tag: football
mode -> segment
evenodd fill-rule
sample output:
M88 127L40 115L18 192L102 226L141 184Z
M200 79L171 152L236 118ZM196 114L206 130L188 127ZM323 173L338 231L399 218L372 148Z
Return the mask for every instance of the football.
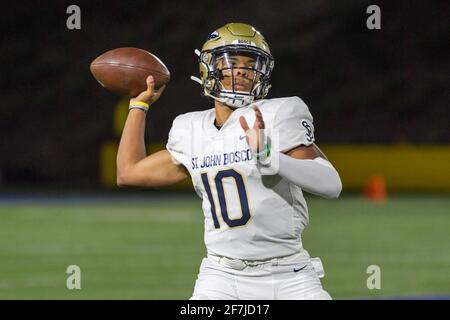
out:
M120 95L125 95L129 97L134 97L147 89L146 78L150 75L154 76L155 83L155 90L168 83L170 79L170 72L163 62L155 55L143 49L130 47L123 47L114 49L106 52L99 56L91 63L90 68L91 72L96 80L104 87L113 92Z

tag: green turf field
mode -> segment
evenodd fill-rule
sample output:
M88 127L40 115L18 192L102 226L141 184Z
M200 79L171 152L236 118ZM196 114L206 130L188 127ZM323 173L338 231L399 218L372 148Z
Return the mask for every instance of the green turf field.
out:
M166 197L150 197L146 200L125 200L82 202L0 202L0 299L187 299L191 295L201 259L205 253L203 242L203 220L199 198L173 195ZM304 245L311 255L322 257L327 276L323 280L324 287L335 298L357 298L450 295L450 196L412 196L393 196L383 205L366 202L358 196L345 196L332 201L309 196L310 224L304 234ZM81 267L81 290L67 290L66 285L66 267L74 264ZM366 268L370 265L379 265L382 273L380 290L368 290L366 286Z

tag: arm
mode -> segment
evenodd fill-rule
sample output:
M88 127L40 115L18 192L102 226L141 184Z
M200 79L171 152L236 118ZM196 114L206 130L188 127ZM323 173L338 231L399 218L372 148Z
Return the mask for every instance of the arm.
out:
M342 189L342 184L338 173L320 149L314 144L307 146L300 146L284 153L279 153L279 174L293 183L299 186L304 190L313 194L327 198L333 199L338 198Z
M121 187L129 186L152 187L171 185L186 179L189 175L184 166L173 163L170 153L166 149L146 156L144 135L145 129L146 113L141 110L135 109L130 109L120 141L117 157L117 184ZM164 87L156 92L153 90L154 82L150 76L147 80L148 89L130 101L142 101L150 103L154 103L159 97L164 89Z

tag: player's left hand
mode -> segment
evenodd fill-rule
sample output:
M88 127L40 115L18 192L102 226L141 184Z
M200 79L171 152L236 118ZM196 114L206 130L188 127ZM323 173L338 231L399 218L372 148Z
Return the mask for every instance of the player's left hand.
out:
M252 128L250 128L245 118L242 115L239 119L241 126L246 134L246 138L247 142L251 149L252 153L257 154L265 149L265 126L262 114L259 108L253 103L252 108L255 112L256 118Z

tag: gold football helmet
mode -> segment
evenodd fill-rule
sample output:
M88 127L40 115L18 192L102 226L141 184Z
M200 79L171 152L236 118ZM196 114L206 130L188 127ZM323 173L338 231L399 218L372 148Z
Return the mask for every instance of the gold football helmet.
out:
M238 23L228 23L209 35L201 50L194 50L199 58L200 78L192 76L191 79L199 83L202 87L203 94L234 108L244 107L258 99L262 99L267 95L270 88L270 78L274 65L274 61L267 43L261 33L248 24Z

